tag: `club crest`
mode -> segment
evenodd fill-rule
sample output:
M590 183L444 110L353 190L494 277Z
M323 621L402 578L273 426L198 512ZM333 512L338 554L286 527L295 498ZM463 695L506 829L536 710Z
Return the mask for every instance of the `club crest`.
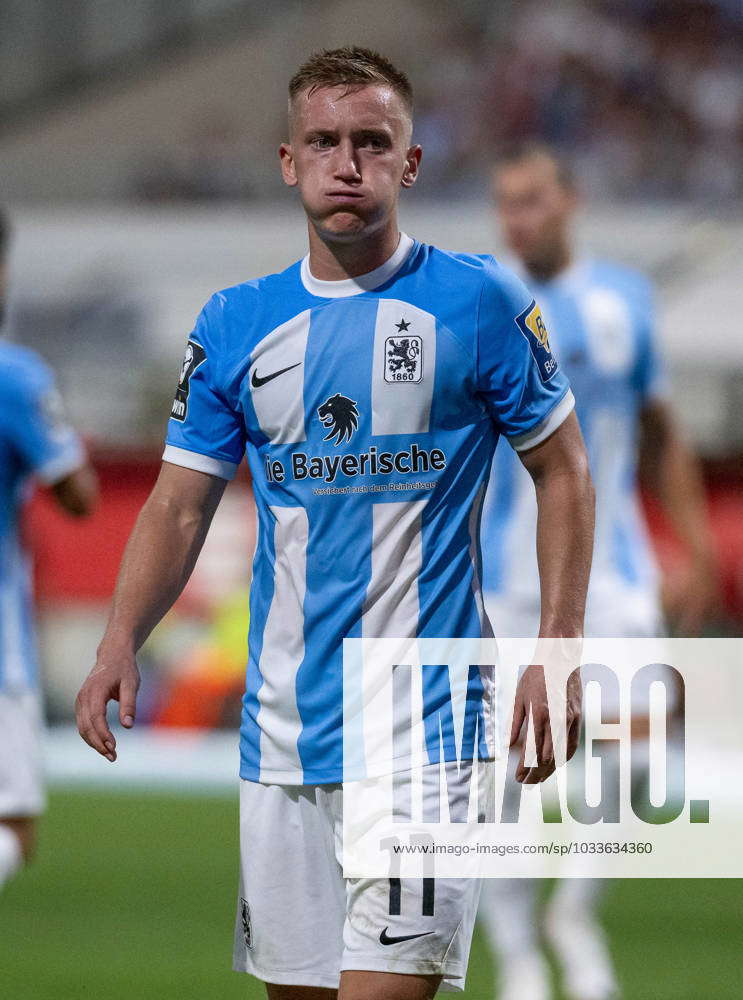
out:
M240 899L240 910L243 933L246 947L251 949L252 945L252 929L250 909L249 905L246 899L242 897Z
M389 383L397 383L402 382L417 383L422 380L423 365L422 346L422 338L418 336L409 334L405 336L389 336L385 342L385 357L384 380Z

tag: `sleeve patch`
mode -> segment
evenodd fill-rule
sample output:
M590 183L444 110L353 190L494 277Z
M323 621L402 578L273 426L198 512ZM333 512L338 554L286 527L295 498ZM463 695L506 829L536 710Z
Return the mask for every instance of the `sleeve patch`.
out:
M558 370L558 364L551 351L547 329L542 316L541 311L535 300L532 301L528 307L515 317L515 321L529 345L533 357L538 367L541 379L543 383L549 382Z
M186 420L188 409L188 399L190 388L190 380L195 371L206 359L206 353L202 345L195 341L189 339L187 346L171 411L171 417L181 422Z

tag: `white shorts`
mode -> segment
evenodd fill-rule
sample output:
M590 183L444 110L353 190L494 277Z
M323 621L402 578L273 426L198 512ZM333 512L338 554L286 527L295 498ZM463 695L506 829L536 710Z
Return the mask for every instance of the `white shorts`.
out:
M270 785L242 780L240 795L240 882L235 931L233 969L253 974L264 982L338 989L341 970L360 970L443 976L442 990L462 991L480 891L479 879L344 879L341 864L343 790L341 785Z
M0 692L0 818L35 816L43 811L45 803L43 788L41 762L41 735L42 729L39 699L35 691Z

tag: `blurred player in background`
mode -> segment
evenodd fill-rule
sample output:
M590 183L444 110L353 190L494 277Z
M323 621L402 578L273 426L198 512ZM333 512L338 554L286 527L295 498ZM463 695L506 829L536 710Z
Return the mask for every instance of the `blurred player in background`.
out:
M44 801L40 768L41 717L33 630L30 564L20 539L19 515L34 478L49 486L59 507L74 516L86 515L94 504L97 486L79 438L63 418L52 372L33 351L0 340L0 888L29 859L34 846L37 816L41 813ZM4 312L9 222L0 209L0 323Z
M343 879L341 857L344 764L342 640L346 637L478 637L490 634L481 598L477 525L495 443L502 432L536 479L541 515L539 537L548 634L581 635L592 538L593 493L569 387L542 340L525 336L519 323L539 316L538 306L522 283L488 257L443 252L399 232L397 210L400 191L415 183L422 150L412 142L412 95L408 79L381 55L354 47L317 54L290 81L289 138L280 148L283 179L298 190L308 223L309 255L286 270L216 293L204 308L189 341L170 420L162 473L129 541L98 662L78 695L78 724L85 741L113 762L117 747L104 715L109 698L119 699L121 724L132 726L139 678L135 655L144 639L181 592L224 490L247 450L259 520L250 609L249 657L241 732L241 877L233 966L265 981L272 1000L329 1000L338 994L346 1000L428 1000L442 983L462 989L479 891L477 879ZM545 702L544 679L537 668L525 672L516 691L518 708ZM477 673L471 690L487 733L493 733L488 686ZM523 769L522 779L535 784L555 769L552 753L540 754L539 766ZM578 744L580 684L571 687L571 743ZM545 713L535 712L536 745L544 749ZM407 758L389 766L409 770ZM428 705L440 696L426 688Z
M564 165L545 146L525 145L500 161L494 172L494 195L504 236L518 272L542 306L552 348L571 381L596 489L596 532L585 624L586 637L648 637L663 634L660 581L638 496L638 470L661 503L689 556L687 577L668 588L667 612L681 635L697 633L716 595L715 563L699 468L681 437L668 400L668 390L656 342L651 288L646 278L630 269L575 254L571 228L578 201L572 180ZM537 513L527 478L507 448L497 448L482 524L486 604L497 635L519 637L535 636L541 612L536 556L532 542ZM560 965L569 1000L604 1000L619 995L612 965L596 915L604 883L592 878L559 879L546 910L543 929ZM544 1000L552 995L547 966L541 954L536 908L539 880L485 880L480 912L501 968L500 1000ZM633 718L633 738L647 738L647 718Z

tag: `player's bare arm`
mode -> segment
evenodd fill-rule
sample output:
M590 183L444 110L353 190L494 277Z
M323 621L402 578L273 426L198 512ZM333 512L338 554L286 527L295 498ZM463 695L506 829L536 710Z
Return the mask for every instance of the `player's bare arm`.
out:
M166 463L162 467L157 483L141 511L123 557L106 632L98 649L96 663L81 689L76 700L76 717L80 734L91 747L111 761L116 761L116 741L106 721L106 707L110 700L119 701L119 722L128 729L134 724L139 675L135 654L149 634L177 599L189 578L226 485L226 479Z
M594 493L584 444L575 413L571 413L553 435L536 447L520 454L522 461L534 481L538 508L537 535L537 556L540 576L541 610L540 637L557 639L582 637L586 595L592 556L594 520ZM516 780L529 784L541 782L553 773L556 766L543 668L533 665L526 670L518 686L511 737L511 746L517 742L531 706L539 767L531 768L524 767L524 749L516 774ZM581 715L581 686L577 671L568 682L566 709L567 743L567 760L572 757L578 745Z
M682 635L696 635L714 607L718 597L715 551L705 501L701 472L697 461L684 440L671 407L666 401L658 399L646 404L641 413L640 470L643 483L658 499L689 556L689 570L672 591L666 584L664 602L669 616Z

